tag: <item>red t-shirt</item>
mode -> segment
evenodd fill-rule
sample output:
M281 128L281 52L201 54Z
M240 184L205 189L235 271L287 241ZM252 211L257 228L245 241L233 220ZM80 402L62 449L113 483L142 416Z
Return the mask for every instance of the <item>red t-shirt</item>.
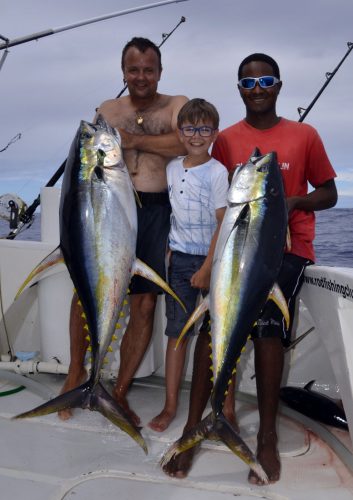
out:
M212 156L222 163L231 171L247 162L256 146L263 155L272 151L276 151L279 164L283 178L285 193L287 197L296 196L305 196L308 192L308 182L315 188L336 177L335 172L329 160L320 137L315 129L310 125L281 118L278 124L269 129L263 130L256 129L243 120L227 128L220 133L212 149ZM315 212L307 212L300 210L295 210L290 214L289 225L291 237L291 248L289 252L315 261L313 242L315 235Z

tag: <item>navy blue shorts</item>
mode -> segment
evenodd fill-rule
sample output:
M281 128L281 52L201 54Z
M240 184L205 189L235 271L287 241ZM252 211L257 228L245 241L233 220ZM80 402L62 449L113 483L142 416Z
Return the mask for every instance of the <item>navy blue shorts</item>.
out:
M290 314L290 325L289 329L286 328L284 319L282 313L276 304L271 299L267 302L252 332L252 338L281 338L284 346L286 347L290 345L291 330L295 309L296 297L300 289L303 282L305 268L312 263L312 261L293 254L285 254L283 260L281 269L278 277L277 282L287 302L288 309Z
M196 306L198 298L200 294L200 289L191 286L190 281L193 274L200 269L206 258L205 256L185 254L181 252L173 251L171 255L168 272L169 276L169 284L173 290L183 302L187 310L185 313L179 304L168 294L166 294L166 309L167 325L165 333L168 337L177 338L181 332L183 328ZM203 324L200 329L208 328L209 317L206 313ZM191 327L185 336L191 336L196 334L195 328Z
M137 233L136 256L142 261L148 265L164 279L166 278L165 260L166 254L167 242L170 226L170 213L171 209L167 191L159 193L152 193L138 192L142 207L137 206L138 229ZM161 288L150 281L140 276L134 276L131 281L129 288L131 294L153 293L158 294L162 293Z

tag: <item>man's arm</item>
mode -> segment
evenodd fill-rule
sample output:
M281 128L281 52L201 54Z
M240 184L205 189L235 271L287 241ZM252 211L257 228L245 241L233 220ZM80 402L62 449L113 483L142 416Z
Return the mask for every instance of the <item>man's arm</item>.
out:
M336 185L334 179L332 179L327 181L323 184L317 187L311 192L304 196L295 196L287 198L287 202L288 212L297 209L307 211L318 211L323 210L334 207L337 202L337 192Z
M170 158L177 156L186 154L186 150L180 141L177 132L177 117L181 107L189 100L184 96L174 96L172 101L171 120L171 127L172 131L168 133L155 135L142 135L132 134L120 129L119 130L122 140L122 147L125 149L133 149L149 153L158 154Z
M176 131L164 134L154 135L138 135L129 133L119 128L119 132L121 137L123 149L132 149L149 153L156 154L169 158L187 154L186 151L179 139Z

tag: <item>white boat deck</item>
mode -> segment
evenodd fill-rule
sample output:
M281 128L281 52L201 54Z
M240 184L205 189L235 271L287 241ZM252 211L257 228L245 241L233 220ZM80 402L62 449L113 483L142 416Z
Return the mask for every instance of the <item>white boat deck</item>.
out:
M163 453L171 442L180 437L187 413L188 399L187 386L182 391L178 414L168 430L161 434L152 431L146 425L161 409L164 395L163 382L155 376L137 380L131 389L129 397L131 405L140 416L144 427L142 432L146 440L149 452L147 456L133 440L98 413L85 410L75 410L73 418L63 423L55 414L21 421L14 421L10 418L43 402L41 397L26 389L13 395L0 397L1 454L0 463L0 499L5 500L12 498L19 500L94 500L98 498L126 500L145 499L192 499L215 500L263 498L277 500L291 499L296 500L340 500L353 499L353 475L328 446L318 437L298 423L282 415L279 420L280 451L282 462L282 476L280 481L273 485L262 487L250 485L247 481L248 467L221 444L205 442L195 458L193 467L187 479L180 480L170 478L163 473L158 463ZM255 449L257 426L257 410L252 403L236 402L241 434L251 449ZM34 378L45 385L53 394L58 392L64 380L60 375L38 375ZM335 430L336 435L347 447L351 447L348 432ZM15 386L1 380L1 392Z

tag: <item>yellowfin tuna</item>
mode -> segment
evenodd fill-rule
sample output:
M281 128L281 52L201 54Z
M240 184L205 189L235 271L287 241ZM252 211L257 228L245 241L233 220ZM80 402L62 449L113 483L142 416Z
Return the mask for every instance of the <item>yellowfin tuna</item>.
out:
M232 426L223 416L223 406L228 387L242 350L262 309L269 298L275 301L283 312L288 323L288 311L283 295L275 283L281 264L285 246L287 225L287 211L282 180L275 153L270 153L262 157L256 149L249 161L235 172L228 194L228 203L215 249L209 293L194 312L181 332L179 341L193 324L209 308L211 321L213 384L211 399L212 412L197 426L185 434L171 446L162 459L162 465L166 465L174 456L194 446L204 439L221 440L236 454L248 464L263 481L267 482L267 476L251 451Z
M152 280L173 296L177 298L167 284L153 270L136 258L135 253L137 229L137 215L134 189L122 155L119 134L100 117L95 125L82 121L72 144L66 164L60 204L60 249L82 305L88 326L92 350L92 368L88 382L75 389L63 394L39 407L15 417L20 418L43 415L69 408L80 407L99 411L111 421L125 431L147 452L146 444L140 432L131 419L100 383L100 373L104 358L113 336L124 302L130 280L133 274L138 274ZM26 281L26 286L32 283L46 267L61 259L60 253L55 251L33 271Z

